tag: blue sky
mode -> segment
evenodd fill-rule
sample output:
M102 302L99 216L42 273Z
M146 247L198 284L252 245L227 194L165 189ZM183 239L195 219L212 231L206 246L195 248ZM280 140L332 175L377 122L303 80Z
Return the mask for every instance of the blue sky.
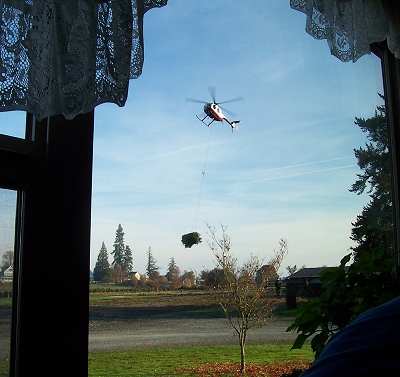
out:
M0 230L1 228L0 237L0 263L1 263L3 254L7 251L14 250L15 221L16 205L17 196L15 190L0 189Z
M354 124L354 117L371 117L380 100L376 92L382 92L379 60L372 55L364 56L355 63L343 63L331 55L326 41L316 41L305 32L306 15L290 9L288 0L254 0L250 3L234 0L170 0L166 7L151 10L145 15L144 30L145 60L142 76L130 82L129 97L124 108L111 104L100 105L95 111L95 140L93 182L91 267L93 268L103 240L110 254L119 222L125 231L125 241L133 250L134 270L145 273L146 251L150 245L163 275L172 256L181 270L214 268L213 255L206 242L205 223L215 226L225 225L232 241L232 252L242 262L252 253L268 259L282 237L288 240L290 251L282 266L283 276L287 265L308 266L337 265L352 244L349 238L351 225L369 198L348 192L359 171L353 149L365 143L365 136ZM207 86L216 86L217 102L243 96L246 101L226 104L226 108L238 114L240 128L232 133L228 124L215 122L211 130L194 117L202 112L202 105L185 101L186 96L206 101L211 100ZM187 250L181 243L181 236L193 230L200 232L204 242ZM196 229L192 229L205 161L206 165Z
M366 55L356 63L342 63L330 54L326 41L316 41L305 32L305 15L290 9L288 1L269 1L253 0L251 4L232 0L204 1L170 0L166 7L149 11L144 21L145 61L142 77L131 81L128 102L122 109L114 105L101 105L96 110L92 234L92 267L103 240L111 253L117 225L121 223L125 232L125 241L133 249L134 269L144 273L146 262L146 251L150 245L163 274L172 256L181 270L213 268L213 256L206 243L206 222L214 226L225 225L232 240L232 251L242 262L252 253L269 258L282 236L289 241L290 253L283 264L283 274L287 265L310 266L337 265L352 244L349 238L351 225L367 200L348 191L358 172L352 148L365 144L365 137L354 123L354 117L370 117L379 101L377 92L382 92L378 58ZM229 125L215 122L211 131L194 117L202 112L202 105L185 101L186 97L209 101L208 86L216 86L218 102L243 95L245 101L224 105L242 120L237 131L231 133ZM181 235L192 231L205 161L206 165L196 230L202 234L204 242L186 250L181 243ZM210 144L206 161L209 137Z

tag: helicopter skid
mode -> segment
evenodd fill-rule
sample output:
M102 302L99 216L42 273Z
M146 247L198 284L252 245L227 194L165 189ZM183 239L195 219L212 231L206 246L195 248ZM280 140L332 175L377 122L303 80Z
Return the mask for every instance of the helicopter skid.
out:
M197 119L199 120L205 125L209 127L211 124L212 123L214 122L214 119L210 118L207 116L203 117L205 118L201 118L200 117L196 115ZM206 121L205 123L206 117L207 118L212 119L207 123Z

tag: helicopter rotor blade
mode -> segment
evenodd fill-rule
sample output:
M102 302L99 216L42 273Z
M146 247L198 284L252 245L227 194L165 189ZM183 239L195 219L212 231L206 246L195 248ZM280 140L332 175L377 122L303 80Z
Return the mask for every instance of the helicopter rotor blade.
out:
M219 106L222 111L223 109L223 112L231 116L236 116L238 115L233 112L229 110L227 110L227 109L220 106Z
M217 103L218 105L221 104L233 102L244 101L244 98L240 96L241 97L238 97L225 101Z
M191 98L187 97L186 97L185 101L188 102L192 102L206 104L209 102L204 101Z
M208 89L210 94L212 98L214 103L216 103L216 87L214 86L209 86Z

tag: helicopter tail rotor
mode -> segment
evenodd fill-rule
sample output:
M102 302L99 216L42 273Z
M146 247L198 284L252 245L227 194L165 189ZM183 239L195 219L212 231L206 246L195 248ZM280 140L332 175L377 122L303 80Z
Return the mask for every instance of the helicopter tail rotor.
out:
M241 122L241 120L236 120L230 123L230 124L232 128L232 132L235 130L233 129L238 129L238 128L237 124Z

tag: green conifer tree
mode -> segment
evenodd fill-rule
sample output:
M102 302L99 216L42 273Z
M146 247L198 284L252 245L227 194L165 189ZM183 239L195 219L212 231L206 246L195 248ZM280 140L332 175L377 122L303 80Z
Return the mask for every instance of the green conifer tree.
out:
M151 280L155 275L157 273L158 273L160 267L157 266L157 261L154 259L150 245L147 252L146 252L148 259L146 266L146 271L147 275Z
M167 276L168 281L172 281L180 277L180 270L175 261L173 256L171 259L170 257L170 261L168 265Z
M368 142L365 146L354 150L360 168L363 172L357 175L357 179L349 191L359 194L367 192L371 199L369 203L365 205L361 213L354 222L351 237L357 244L353 249L355 259L359 258L361 253L365 252L370 253L377 248L381 248L383 252L389 253L393 253L393 230L391 182L386 113L384 106L378 106L374 116L368 119L356 118L355 122L367 136Z
M128 273L132 271L133 263L132 252L131 248L127 245L126 244L123 256L123 261L122 266L123 270L127 272Z
M93 273L93 277L95 281L99 281L102 282L106 281L110 273L110 265L108 259L108 252L104 242L103 240L101 248L99 252L95 267Z
M125 233L124 232L122 227L119 223L116 233L115 241L113 246L113 250L111 253L113 256L113 260L112 264L114 265L123 266L125 249L124 238Z

